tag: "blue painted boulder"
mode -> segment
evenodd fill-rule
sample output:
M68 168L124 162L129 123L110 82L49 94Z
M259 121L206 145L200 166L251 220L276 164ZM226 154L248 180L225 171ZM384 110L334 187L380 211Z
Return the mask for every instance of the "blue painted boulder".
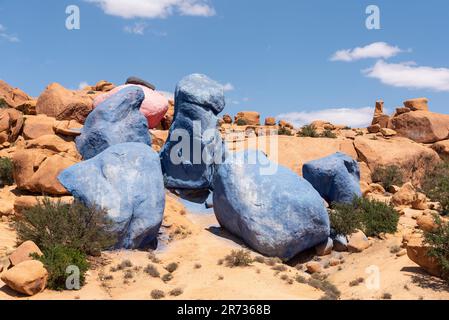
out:
M303 177L313 185L313 186L328 203L351 203L355 197L361 197L362 195L360 184L360 171L358 163L347 155L339 152L330 156L306 163L303 167Z
M151 145L151 139L148 130L148 124L146 119L139 109L145 97L144 92L138 86L131 86L120 91L96 107L89 115L86 119L84 126L81 130L81 135L76 138L76 145L78 150L85 160L89 159L97 155L112 145L130 142L137 142Z
M217 114L223 110L225 105L223 86L204 75L194 74L183 78L177 86L175 94L175 111L174 120L170 129L169 136L160 154L165 183L167 188L177 190L178 194L192 201L199 202L204 202L208 196L215 170L215 164L222 162L225 156L225 150L218 127L219 120Z
M252 248L267 256L278 257L284 260L288 260L304 250L311 248L327 240L330 232L329 217L323 200L315 189L305 180L287 168L270 162L261 151L246 150L235 154L229 154L224 164L219 166L214 181L213 206L220 225L233 234L241 238Z
M94 205L106 209L114 224L115 231L119 233L119 240L116 247L129 249L140 248L153 243L157 236L162 221L165 204L165 194L159 156L151 147L140 143L126 143L112 146L92 159L77 164L63 171L58 178L62 185L76 198L88 205Z

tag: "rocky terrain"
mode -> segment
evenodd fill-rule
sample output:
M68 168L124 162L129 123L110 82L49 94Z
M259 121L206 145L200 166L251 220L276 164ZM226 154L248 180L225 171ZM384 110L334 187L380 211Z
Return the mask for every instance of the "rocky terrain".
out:
M78 91L69 90L56 83L50 84L37 99L0 80L0 156L2 160L0 199L0 299L348 299L449 299L449 290L440 262L431 255L423 234L437 229L436 215L446 222L444 203L440 203L424 192L423 182L431 171L449 158L449 116L431 112L426 98L409 99L391 115L384 114L382 101L376 102L372 124L367 128L353 128L318 120L302 128L297 128L281 119L267 118L262 123L258 111L244 111L234 115L221 115L225 110L223 87L203 75L192 75L181 80L175 93L175 101L168 99L146 81L132 77L119 87L104 80ZM89 265L84 286L78 290L53 291L47 284L51 271L35 257L44 255L45 249L31 240L18 238L17 222L27 217L26 213L44 200L71 205L78 200L87 205L98 205L105 208L119 237L109 248L88 257ZM397 215L395 231L366 235L359 228L348 234L336 234L329 220L334 204L350 204L355 196L384 204ZM203 161L174 163L172 156L177 147L176 129L187 131L190 143L210 158L222 160L218 165ZM261 174L261 165L246 163L252 156L267 164L281 164L272 175ZM381 168L398 170L401 177L388 185L379 177ZM198 135L195 121L200 121L201 127Z

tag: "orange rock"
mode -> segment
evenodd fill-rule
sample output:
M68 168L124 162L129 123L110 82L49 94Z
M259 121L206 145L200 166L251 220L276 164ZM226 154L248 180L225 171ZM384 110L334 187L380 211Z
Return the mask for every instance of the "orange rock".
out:
M25 139L29 140L38 138L44 135L51 135L55 133L53 128L56 122L54 118L48 117L44 115L39 115L37 116L26 116L25 120L22 134Z
M26 241L20 245L10 256L9 258L12 265L13 266L15 266L22 262L30 260L33 260L32 254L36 254L40 256L43 254L37 245L32 241Z
M362 231L358 231L358 232L352 234L348 236L348 243L347 247L349 252L358 253L362 252L366 249L370 247L371 244L366 236Z
M31 99L26 93L21 90L17 88L12 87L4 81L0 79L0 100L4 101L4 102L7 106L12 108L16 108L20 105Z
M260 125L260 115L258 112L252 111L242 111L244 112L239 112L235 117L235 122L236 124L239 120L243 120L244 121L246 125Z
M308 262L306 265L307 271L308 272L311 274L318 273L322 272L323 268L322 266L319 262L313 261L312 262Z
M418 98L414 99L411 99L404 102L404 106L409 109L413 111L429 111L428 103L428 99L426 98Z
M410 259L417 264L427 272L432 275L440 277L442 274L442 270L440 266L435 258L429 256L429 247L424 245L421 238L411 238L407 244L407 254Z
M276 119L273 117L267 117L265 120L265 125L268 126L275 126L276 124Z
M0 109L0 144L7 142L14 142L17 138L22 128L24 122L22 113L16 110L11 108L5 109Z
M48 273L43 264L39 261L33 260L23 262L4 272L1 277L1 280L12 289L18 292L31 296L41 292L45 289L47 282L48 277Z

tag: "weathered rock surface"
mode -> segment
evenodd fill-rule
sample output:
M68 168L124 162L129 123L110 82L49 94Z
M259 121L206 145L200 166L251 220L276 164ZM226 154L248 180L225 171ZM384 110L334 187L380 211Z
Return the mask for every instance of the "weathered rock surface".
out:
M19 264L4 272L1 277L1 280L12 289L20 293L31 296L41 292L45 289L48 277L48 273L43 264L39 261L33 260L25 261Z
M425 111L413 111L396 116L392 120L392 124L395 131L400 135L419 143L433 143L444 140L449 139L449 115L436 113Z
M0 107L2 107L1 104L4 104L3 107L17 108L24 103L32 99L30 97L24 92L20 89L11 87L11 86L4 81L0 79Z
M340 152L327 157L312 161L303 165L303 176L320 194L328 203L351 203L355 197L361 197L362 195L360 184L360 170L357 162L350 157Z
M220 224L230 232L242 238L249 246L265 255L276 257L287 260L304 250L311 248L327 240L329 236L329 218L323 201L317 191L305 180L283 166L277 166L266 158L264 154L258 151L247 150L228 157L225 163L219 166L214 183L214 189L213 200L215 213ZM277 170L270 172L271 168Z
M416 99L412 99L404 101L404 106L409 109L413 111L429 111L428 103L428 99L426 98L414 98Z
M348 243L347 247L349 252L357 253L362 252L366 249L370 247L371 245L368 239L365 234L361 231L359 231L355 233L348 236Z
M22 134L25 139L29 140L38 138L45 135L51 135L55 133L53 129L57 122L54 118L43 115L36 116L27 116L26 115Z
M260 113L253 111L241 111L243 112L238 112L234 119L236 124L240 123L239 122L239 120L246 125L260 125Z
M75 91L69 90L57 83L51 83L39 97L37 101L36 108L37 114L43 114L54 118L57 120L75 120L83 124L86 118L93 108L93 96L86 93L86 91Z
M17 138L22 128L24 122L22 113L14 109L10 108L0 109L0 144L3 144L5 142L14 142Z
M435 258L429 256L429 247L424 245L421 238L411 238L407 244L407 254L410 259L417 264L427 272L434 276L440 277L442 273L442 269Z
M97 205L108 210L108 216L115 222L115 229L119 234L119 240L116 247L129 249L145 247L155 241L162 222L165 202L165 194L159 156L148 145L140 143L125 143L112 146L95 157L71 167L61 173L58 178L64 187L71 192L73 196L88 205Z
M15 266L25 261L32 260L33 260L32 254L36 254L40 256L43 254L37 245L32 241L25 241L11 254L9 258L12 266Z
M151 139L149 134L147 121L139 109L145 97L143 90L136 86L131 86L121 90L99 105L89 114L81 131L81 135L76 138L76 145L83 158L87 160L97 155L111 146L118 144L130 142L137 142L151 145Z

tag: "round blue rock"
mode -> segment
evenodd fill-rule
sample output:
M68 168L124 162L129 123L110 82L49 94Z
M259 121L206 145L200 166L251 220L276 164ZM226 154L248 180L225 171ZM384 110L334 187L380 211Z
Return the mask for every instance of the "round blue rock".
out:
M247 245L264 255L289 260L299 253L315 246L327 240L330 232L329 218L323 200L315 189L305 180L290 170L282 166L275 164L268 160L262 152L250 150L246 150L238 153L229 155L225 163L219 166L214 182L213 204L216 216L221 226L244 240Z

